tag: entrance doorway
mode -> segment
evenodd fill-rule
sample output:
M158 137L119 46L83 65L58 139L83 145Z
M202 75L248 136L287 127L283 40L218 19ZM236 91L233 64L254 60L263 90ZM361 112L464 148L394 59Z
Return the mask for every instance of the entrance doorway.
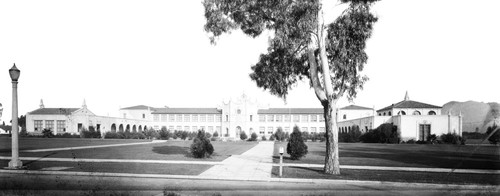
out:
M240 126L237 126L236 129L236 137L239 138L239 136L242 130Z
M419 140L422 141L427 141L427 137L430 135L431 129L431 125L429 124L420 124L419 127Z

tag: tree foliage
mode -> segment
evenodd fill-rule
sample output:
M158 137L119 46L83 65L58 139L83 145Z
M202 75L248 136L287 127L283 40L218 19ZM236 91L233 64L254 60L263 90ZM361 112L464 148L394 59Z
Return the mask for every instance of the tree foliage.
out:
M303 157L308 153L308 148L304 141L302 134L297 126L295 126L288 142L287 147L287 154L289 154L292 160L298 160Z
M199 130L197 135L194 139L193 142L190 147L190 151L194 158L202 158L209 157L213 154L214 150L214 149L210 141L206 136L205 132L203 130Z

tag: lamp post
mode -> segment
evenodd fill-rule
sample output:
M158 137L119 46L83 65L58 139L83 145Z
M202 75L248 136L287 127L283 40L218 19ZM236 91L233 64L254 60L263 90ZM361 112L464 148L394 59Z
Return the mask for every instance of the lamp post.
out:
M18 80L20 75L20 71L14 64L12 68L8 70L12 81L12 158L10 162L9 163L9 169L18 169L22 168L22 163L20 159L19 161L19 154L18 135L19 137L18 128L18 107L17 88Z
M285 148L281 147L279 149L280 159L279 174L280 177L282 177L283 160L284 149Z

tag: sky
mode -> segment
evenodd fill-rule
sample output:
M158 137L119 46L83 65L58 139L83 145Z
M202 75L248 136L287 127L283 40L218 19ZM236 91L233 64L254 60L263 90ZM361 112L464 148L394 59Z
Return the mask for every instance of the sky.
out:
M224 100L237 97L243 93L269 107L321 107L307 80L299 82L289 94L286 101L270 94L257 86L249 77L250 67L257 62L260 54L266 52L270 32L265 32L257 38L251 38L238 31L220 37L216 45L211 45L203 26L206 22L201 1L119 0L114 1L96 0L77 1L61 0L30 1L22 0L0 0L0 102L3 106L3 115L0 120L8 123L11 118L11 81L7 71L15 64L21 71L18 88L19 104L19 116L38 108L41 98L47 108L81 108L84 98L89 109L98 115L117 116L119 108L137 105L146 105L156 107L217 107ZM407 90L412 100L440 106L450 101L461 101L500 102L500 92L498 88L499 64L500 28L498 24L500 0L438 0L383 0L373 5L373 11L379 19L367 44L368 63L363 71L370 79L352 102L343 97L337 105L344 106L352 104L379 109L402 100Z

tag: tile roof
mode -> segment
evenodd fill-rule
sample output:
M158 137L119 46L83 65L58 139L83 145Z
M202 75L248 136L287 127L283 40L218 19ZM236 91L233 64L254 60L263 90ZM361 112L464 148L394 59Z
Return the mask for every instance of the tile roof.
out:
M151 113L156 114L221 114L222 112L223 111L216 108L156 108L154 112Z
M386 107L379 110L376 112L383 111L395 108L442 108L442 107L424 103L419 102L410 100L406 100L399 102Z
M141 110L154 109L154 107L147 106L143 105L136 105L138 106L134 106L123 108L120 109L122 110Z
M35 115L68 115L77 110L81 108L41 108L36 110L35 110L29 113L30 114Z
M323 114L324 111L323 108L270 108L268 109L259 109L257 113L260 114Z
M373 110L373 108L364 107L355 105L351 105L344 107L343 107L339 109L350 110Z

